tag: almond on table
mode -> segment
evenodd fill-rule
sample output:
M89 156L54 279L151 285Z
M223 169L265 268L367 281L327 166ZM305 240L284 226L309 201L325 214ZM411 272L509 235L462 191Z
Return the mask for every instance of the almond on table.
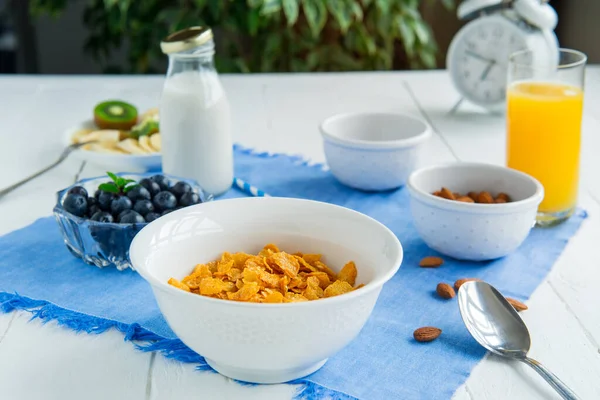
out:
M441 298L448 299L454 298L456 294L454 289L453 288L453 287L446 283L439 283L436 288L436 292Z
M443 265L444 261L441 257L433 256L428 256L426 257L425 257L420 261L419 266L423 268L436 268L442 265Z
M463 278L455 281L454 286L454 288L457 292L461 286L465 283L471 281L482 281L481 279L475 278Z
M441 335L442 331L441 329L434 327L422 327L417 329L413 332L413 336L416 341L421 342L430 342L436 339Z

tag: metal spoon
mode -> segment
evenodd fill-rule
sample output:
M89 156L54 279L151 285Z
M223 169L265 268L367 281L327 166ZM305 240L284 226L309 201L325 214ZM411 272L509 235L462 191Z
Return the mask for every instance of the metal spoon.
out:
M527 327L516 311L500 293L492 286L484 282L471 281L463 284L459 289L458 300L461 316L468 330L476 341L489 351L501 356L518 360L528 365L541 375L564 399L575 400L580 399L561 380L535 360L527 357L531 342Z
M0 191L0 198L11 192L26 183L43 174L48 171L57 166L65 160L71 152L85 145L90 144L96 141L89 141L82 143L77 143L67 146L63 151L58 160L41 170L14 184L1 190Z

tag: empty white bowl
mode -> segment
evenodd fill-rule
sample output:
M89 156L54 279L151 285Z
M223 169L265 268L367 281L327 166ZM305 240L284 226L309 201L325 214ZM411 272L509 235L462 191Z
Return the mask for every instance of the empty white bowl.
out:
M394 275L401 264L403 253L400 242L390 230L372 218L346 208L314 201L282 198L240 198L210 202L185 208L168 214L151 223L135 236L130 251L132 263L141 276L151 284L157 302L170 327L185 344L206 358L210 366L223 375L239 380L258 383L280 383L303 377L317 370L331 357L357 336L371 313L384 283ZM358 270L357 284L366 283L364 287L349 293L329 298L299 303L270 304L237 302L212 298L186 292L167 284L169 277L181 279L190 273L195 265L217 259L224 251L256 253L267 243L274 243L287 252L321 253L329 266L338 271L347 261L354 260Z
M543 186L534 178L524 173L504 167L482 163L453 163L424 168L414 172L408 180L408 187L411 198L411 211L417 231L429 247L441 253L457 259L480 261L503 257L516 250L526 238L534 224L538 207L544 196ZM443 187L461 193L488 191L494 196L501 192L508 194L512 199L510 203L494 204L466 203L449 200L431 195Z
M335 115L327 119L320 125L327 162L332 173L340 182L350 187L366 191L379 191L395 189L405 184L408 177L417 165L420 147L431 135L431 130L425 122L413 116L395 113L351 113Z

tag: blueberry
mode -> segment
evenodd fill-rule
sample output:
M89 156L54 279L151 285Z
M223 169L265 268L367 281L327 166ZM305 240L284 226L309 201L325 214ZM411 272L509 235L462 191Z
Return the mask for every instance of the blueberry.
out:
M151 195L149 191L144 187L140 185L137 185L127 192L127 196L131 201L135 203L138 200L149 200L151 199Z
M116 215L113 215L113 217L116 222L120 222L121 218L128 213L132 209L127 209L122 211Z
M87 198L79 194L67 194L63 202L63 208L68 212L74 215L81 217L85 216L87 209Z
M153 200L153 203L156 209L159 211L169 210L175 208L177 205L177 200L175 196L170 192L166 191L162 191L156 195Z
M133 210L137 212L143 216L145 216L149 213L153 212L155 208L153 204L150 200L137 200L133 206Z
M160 192L161 190L160 186L157 183L150 179L146 178L143 179L138 182L142 186L147 189L151 196L154 196Z
M151 180L158 184L161 190L164 191L169 189L170 185L169 179L163 175L155 175L150 178L150 180Z
M101 211L97 203L97 201L95 197L88 197L87 200L87 207L88 205L87 212L87 216L90 217L98 211Z
M128 197L124 196L118 196L111 201L110 208L111 212L113 215L117 215L123 211L128 210L132 208L132 202Z
M91 220L101 222L107 223L111 223L115 221L114 220L113 216L109 213L104 211L98 211L92 215Z
M87 214L85 214L89 217L93 216L96 212L101 211L102 211L98 205L94 204L95 205L88 206Z
M184 193L180 199L179 204L184 207L200 203L201 202L200 198L198 194L194 192L186 192L188 193Z
M153 212L149 212L145 217L146 222L151 222L155 220L161 216L160 214Z
M83 196L87 198L88 196L86 189L81 186L75 186L70 189L69 189L67 193L70 194L78 194Z
M176 211L173 209L169 209L162 211L163 212L159 215L163 216L173 211Z
M117 197L114 193L102 191L99 191L99 194L97 199L97 203L100 208L105 211L109 211L111 206L112 201Z
M142 223L146 222L144 218L138 213L132 210L130 210L123 214L119 222L122 223Z
M172 194L173 193L178 199L183 195L188 192L192 192L192 187L187 183L182 181L178 181L170 190Z

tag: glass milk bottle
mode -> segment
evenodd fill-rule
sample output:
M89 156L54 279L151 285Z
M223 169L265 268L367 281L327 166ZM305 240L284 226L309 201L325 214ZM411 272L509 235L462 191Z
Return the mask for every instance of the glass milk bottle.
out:
M213 35L210 28L202 27L192 27L171 34L161 42L161 50L169 56L169 64L159 108L160 128L162 143L162 167L164 173L196 180L203 189L210 194L217 195L227 191L231 186L233 178L233 163L230 108L213 62L214 48Z

